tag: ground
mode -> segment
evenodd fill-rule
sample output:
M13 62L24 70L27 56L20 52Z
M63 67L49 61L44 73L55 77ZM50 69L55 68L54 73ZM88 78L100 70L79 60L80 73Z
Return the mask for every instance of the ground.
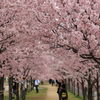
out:
M52 86L47 84L48 85L41 85L39 88L40 92L39 90L39 93L35 93L37 92L34 90L31 92L27 93L26 100L58 100L57 89L57 87L56 86ZM68 95L68 97L69 95L68 100L83 100L80 98L75 96L71 93L69 91ZM8 96L5 96L5 100L8 100ZM13 100L14 100L14 99L13 98Z
M44 96L40 97L42 96L37 97L39 96L35 97L34 97L30 100L58 100L57 89L57 88L58 87L49 85L40 86L43 88L47 88L47 92ZM67 100L83 100L80 98L76 97L71 93L67 94L69 95L69 99Z

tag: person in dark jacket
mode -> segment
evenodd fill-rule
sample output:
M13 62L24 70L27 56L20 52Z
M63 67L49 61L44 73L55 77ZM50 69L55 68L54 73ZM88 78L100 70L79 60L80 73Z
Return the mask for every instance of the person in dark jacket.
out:
M61 82L57 80L56 81L58 87L57 91L59 98L59 100L61 100L61 89L60 91L61 87Z
M68 93L67 92L65 80L62 80L61 85L61 91L60 89L61 93L61 100L68 100Z
M58 83L58 88L57 92L59 97L59 100L68 100L68 95L66 87L65 80L63 80L60 82L61 81L56 81L57 85Z

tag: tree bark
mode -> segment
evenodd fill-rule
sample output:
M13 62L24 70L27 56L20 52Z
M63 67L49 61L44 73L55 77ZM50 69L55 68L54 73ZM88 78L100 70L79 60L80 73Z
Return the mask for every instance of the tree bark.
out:
M81 83L82 87L82 90L83 100L86 100L86 90L84 85L84 81L82 79L82 85Z
M4 100L4 77L0 77L0 100Z
M68 100L68 91L67 80L65 80L66 84L65 82L66 86L65 89L66 87L66 92L67 100Z
M75 79L73 82L73 91L75 96L76 94L75 91L76 93L75 88Z
M19 83L16 83L16 100L19 100Z
M31 92L33 89L33 81L31 77Z
M99 73L97 71L97 83L96 81L97 86L96 91L97 89L97 100L100 100L99 89L100 88L99 85Z
M70 81L70 77L68 80L68 90L71 90L70 84L71 82Z
M74 92L73 80L71 78L71 90L73 94Z
M70 80L70 87L72 93L73 91L73 83L71 78Z
M80 96L80 92L79 83L77 80L77 96Z
M88 82L88 100L93 100L93 95L92 86L91 79L91 75L89 75Z
M24 85L25 84L21 84L21 100L26 100L26 91Z
M13 77L9 77L8 81L9 87L9 100L12 100L13 96L13 90L12 92L13 84Z

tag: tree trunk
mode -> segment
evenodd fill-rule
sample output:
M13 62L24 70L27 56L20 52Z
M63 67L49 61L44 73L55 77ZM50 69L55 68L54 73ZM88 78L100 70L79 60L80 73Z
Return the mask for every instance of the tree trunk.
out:
M65 86L66 90L66 92L67 100L68 100L68 91L67 80L65 80L66 84L66 88Z
M33 81L31 77L31 92L33 89Z
M80 92L79 83L77 80L77 96L80 96Z
M97 100L100 100L99 89L100 88L99 85L99 73L97 71L97 83L96 81L97 85L97 89L96 87L97 93Z
M25 84L21 84L21 100L26 100L26 91L24 85Z
M82 90L83 100L86 100L86 90L84 85L84 81L82 79L82 85L81 83L82 87Z
M73 90L74 88L73 92L74 90L74 95L76 95L75 91L76 93L75 88L75 79L73 82L73 87L74 85Z
M66 87L68 90L68 79L66 79Z
M4 100L4 77L0 77L0 100Z
M19 100L19 83L16 83L16 100Z
M89 75L88 82L88 100L93 100L93 96L92 93L93 95L92 89L91 76L92 75Z
M73 83L71 78L70 80L70 87L72 93L73 91Z
M70 77L68 80L68 90L71 90L70 83Z
M75 81L71 80L72 92L74 95L74 82Z
M13 84L13 77L9 77L8 81L9 87L9 100L12 100L13 96L13 90L12 92Z

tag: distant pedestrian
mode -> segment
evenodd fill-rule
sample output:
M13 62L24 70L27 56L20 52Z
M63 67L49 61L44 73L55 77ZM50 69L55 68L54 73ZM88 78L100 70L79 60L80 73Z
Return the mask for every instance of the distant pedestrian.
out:
M40 82L40 80L35 80L35 85L36 93L39 93L39 89L38 89Z
M51 84L52 83L52 79L49 79L49 84Z

